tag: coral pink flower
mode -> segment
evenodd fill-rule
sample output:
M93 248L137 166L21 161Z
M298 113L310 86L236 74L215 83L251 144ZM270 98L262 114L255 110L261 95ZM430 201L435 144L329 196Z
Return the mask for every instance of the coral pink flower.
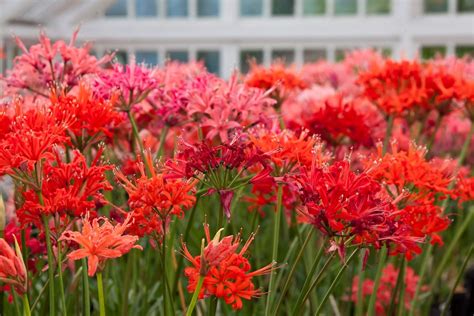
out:
M0 238L0 281L13 286L18 293L22 294L26 292L27 286L27 274L25 265L19 251L14 251L3 238ZM16 245L16 239L15 242Z
M82 219L82 232L69 231L65 231L62 235L59 240L70 241L77 243L81 248L73 251L68 255L68 259L77 260L84 258L88 258L88 275L92 277L96 274L97 269L102 270L107 260L120 257L128 252L133 248L142 250L141 246L135 244L138 240L137 236L125 234L125 232L131 224L132 216L128 215L123 223L113 226L107 218L102 217L93 219L91 223L88 215Z

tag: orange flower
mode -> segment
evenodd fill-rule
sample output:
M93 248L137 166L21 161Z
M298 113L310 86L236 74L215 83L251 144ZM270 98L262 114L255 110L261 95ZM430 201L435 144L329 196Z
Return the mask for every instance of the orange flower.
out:
M131 223L131 215L129 214L123 223L113 226L106 217L94 218L90 223L89 214L82 220L83 227L81 232L68 231L64 232L59 240L73 241L83 247L73 251L68 255L68 259L77 260L88 257L88 273L90 277L94 276L98 268L102 270L107 260L113 258L117 258L127 253L133 248L142 250L142 247L135 244L139 237L132 235L124 234Z
M13 286L18 293L22 294L26 292L27 283L27 279L26 268L22 258L21 253L15 239L16 251L13 250L3 238L0 238L0 281Z
M134 223L132 224L131 231L140 236L146 235L152 233L162 234L164 226L162 225L167 225L171 215L175 215L181 218L184 214L183 209L188 209L194 205L196 197L192 194L194 190L196 181L187 181L180 179L168 179L165 174L156 172L151 161L151 155L147 153L145 159L151 173L150 177L147 177L143 163L138 164L141 176L134 181L130 181L122 172L116 170L116 176L122 183L129 196L129 203L130 207L133 212Z
M195 292L199 277L204 276L203 285L199 294L200 299L210 296L223 299L226 304L231 305L234 310L240 310L243 306L242 299L250 300L263 294L261 290L255 288L253 281L253 277L265 274L271 273L275 267L275 263L272 263L260 269L251 272L251 267L248 259L243 256L256 235L252 234L239 252L236 252L241 240L240 234L236 236L227 236L220 240L221 229L211 241L209 230L209 226L205 223L204 227L206 236L207 244L203 251L202 255L193 257L183 242L183 255L192 263L192 267L187 267L184 272L189 281L188 288L188 292Z
M299 77L301 77L294 69L285 67L285 66L281 61L275 63L268 68L254 63L251 64L251 70L245 80L246 86L260 88L265 90L274 89L273 96L277 102L276 107L281 106L281 103L292 90L305 89L307 86L305 82Z
M329 154L324 151L321 141L318 138L309 136L306 131L302 131L299 136L290 130L286 130L279 132L272 132L266 129L258 129L249 135L251 142L255 144L256 148L269 156L274 165L274 169L277 176L281 176L291 171L295 168L302 166L309 168L315 159L318 166L330 160Z

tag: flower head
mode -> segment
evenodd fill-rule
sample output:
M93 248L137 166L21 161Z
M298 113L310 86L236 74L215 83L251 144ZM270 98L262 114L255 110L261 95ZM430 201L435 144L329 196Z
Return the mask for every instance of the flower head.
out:
M13 286L15 290L21 294L25 293L27 288L27 274L25 265L23 261L19 247L15 239L15 250L13 250L3 238L0 238L0 281Z
M207 245L204 249L202 254L197 256L192 256L184 243L183 246L183 255L191 262L192 266L185 268L185 276L189 279L188 289L189 293L195 291L199 278L204 277L203 285L199 294L199 298L203 298L211 296L222 299L235 310L240 310L243 306L242 299L250 300L263 294L260 290L255 288L253 281L253 277L265 274L271 273L275 266L274 262L258 270L252 271L249 261L244 255L254 238L253 233L240 251L237 250L241 240L240 234L236 236L226 236L220 240L220 230L213 239L210 238L209 227L205 225L205 229Z
M62 235L59 240L71 241L76 243L82 247L68 254L68 258L75 260L79 260L83 258L88 258L88 275L93 277L98 269L102 270L107 260L120 257L128 252L133 248L142 250L142 247L135 244L139 237L132 235L124 234L131 224L132 218L130 213L122 224L112 225L107 218L102 217L93 219L91 223L89 217L89 213L82 220L82 232L70 231L65 231Z

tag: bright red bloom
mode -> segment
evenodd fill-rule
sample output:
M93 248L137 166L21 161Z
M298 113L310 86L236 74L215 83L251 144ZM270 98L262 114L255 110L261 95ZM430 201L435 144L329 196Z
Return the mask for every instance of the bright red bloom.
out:
M122 121L123 117L114 107L114 97L110 100L105 100L93 95L91 90L81 83L77 96L67 95L56 96L54 93L51 97L51 102L55 112L69 115L73 115L74 119L68 127L69 134L72 138L73 143L78 147L77 145L86 145L88 139L93 138L95 143L101 140L100 135L96 135L101 132L107 136L111 136L110 129Z
M65 135L65 131L68 126L70 121L70 117L65 117L64 120L58 120L58 115L52 110L40 107L24 111L18 104L14 118L10 124L10 129L0 141L0 175L4 173L14 174L14 169L21 168L23 172L33 170L34 164L45 159L54 159L53 147L69 140Z
M108 259L117 258L127 253L133 248L142 250L141 246L135 244L138 240L138 236L124 234L131 224L132 216L128 215L123 223L113 226L106 217L95 218L90 222L89 213L82 220L82 232L69 231L65 231L62 235L59 240L72 241L83 247L68 254L68 258L74 260L79 260L83 258L88 258L88 275L93 277L98 269L102 271Z
M164 225L168 225L171 215L181 217L185 214L183 210L188 209L194 205L196 198L194 195L195 180L188 181L181 179L171 179L166 177L166 174L156 172L151 162L151 157L146 157L146 162L150 167L151 175L149 178L146 174L143 163L139 163L140 177L133 181L130 180L124 175L120 171L116 171L116 176L122 183L129 196L129 204L132 211L134 221L130 230L136 234L142 236L154 233L159 236L163 233Z
M399 272L392 264L388 264L383 270L378 290L377 289L376 309L377 315L388 315L390 304L394 295L396 295L395 290ZM403 305L399 303L396 298L395 303L398 307L403 306L404 310L410 310L411 302L414 297L419 278L415 273L413 269L407 266L405 273L404 282L405 292ZM374 283L371 279L364 279L362 287L362 294L363 299L370 297L373 291ZM352 292L350 300L358 304L362 304L362 302L357 302L359 277L357 276L353 279ZM427 286L421 287L422 291L427 291Z
M195 291L200 276L204 277L203 285L199 294L200 299L212 296L223 299L227 305L231 305L234 310L240 310L243 306L242 299L248 300L263 295L262 291L255 288L253 281L253 277L270 273L274 270L275 263L272 263L258 270L252 271L249 261L244 255L254 238L253 233L239 252L237 249L241 240L240 234L236 236L227 236L220 240L220 231L211 241L208 225L204 225L205 229L207 244L202 255L192 257L184 243L183 245L183 255L191 262L192 266L185 268L184 272L189 281L187 288L190 293Z
M112 186L106 181L105 172L113 168L110 166L104 166L99 164L99 160L101 156L102 150L99 150L94 161L88 167L85 158L79 151L73 152L74 158L70 163L64 163L56 152L55 161L48 161L44 166L43 171L41 176L42 180L40 189L42 194L43 202L41 203L38 196L37 189L31 188L22 193L25 200L21 208L17 210L17 215L21 224L24 226L32 222L40 228L42 224L41 216L58 214L63 218L67 215L74 217L82 216L87 212L93 212L96 208L96 203L104 203L101 191L106 190L112 190Z
M369 71L361 73L358 80L364 86L364 94L377 105L382 112L388 115L403 115L408 111L418 106L427 106L430 97L426 89L426 79L423 74L423 67L418 61L394 61L389 59L382 63L374 63Z

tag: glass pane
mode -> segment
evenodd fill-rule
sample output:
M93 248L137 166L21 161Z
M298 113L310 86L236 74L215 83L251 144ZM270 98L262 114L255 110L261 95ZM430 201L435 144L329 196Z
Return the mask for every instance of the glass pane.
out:
M197 6L198 4L197 12L198 16L218 16L219 12L219 4L218 0L198 0Z
M220 56L219 51L216 51L210 50L208 51L198 51L197 54L197 58L199 61L203 61L205 66L209 72L219 75L220 71Z
M334 7L334 11L335 15L349 15L356 14L357 12L357 0L335 0Z
M391 1L389 0L367 0L367 14L386 14L390 13Z
M188 16L188 0L167 0L166 3L166 11L168 17L184 17Z
M115 16L126 16L127 14L127 1L125 0L117 0L106 10L105 15L108 16L114 17Z
M424 12L427 13L443 13L447 12L448 8L448 0L424 0Z
M438 45L440 46L437 45L433 46L425 46L421 48L421 55L423 59L430 59L434 58L438 56L445 56L446 54L446 47L444 46Z
M263 0L240 0L240 15L243 16L261 16L263 12Z
M118 63L125 64L129 63L128 62L128 54L127 52L122 50L119 50L115 52L115 57L114 57Z
M474 46L463 45L461 46L456 46L455 50L456 54L456 56L461 58L467 56L471 58L474 58Z
M137 51L135 56L137 64L138 63L144 63L148 65L154 66L158 64L158 57L157 52L153 51Z
M247 73L249 70L249 63L251 60L257 62L255 63L259 64L263 63L263 50L241 50L240 53L240 69L242 73Z
M474 0L458 0L457 7L458 12L474 12Z
M335 50L335 61L339 62L340 61L344 60L345 58L346 53L352 52L350 51L354 49L355 48L339 48Z
M303 7L303 14L306 15L317 15L324 14L326 11L326 0L304 0Z
M272 15L278 16L283 15L293 15L294 13L294 0L272 0Z
M294 50L279 49L277 50L273 50L272 53L272 59L273 61L279 59L277 60L282 60L285 64L289 65L293 63L294 61L295 55Z
M136 16L139 17L148 17L157 16L157 0L135 0L135 6Z
M184 63L185 63L189 61L189 55L187 51L183 50L184 51L178 50L174 51L167 51L167 58L170 58L168 59L178 61Z
M317 62L315 61L326 59L327 57L327 53L325 49L305 49L303 52L303 59L304 63Z

